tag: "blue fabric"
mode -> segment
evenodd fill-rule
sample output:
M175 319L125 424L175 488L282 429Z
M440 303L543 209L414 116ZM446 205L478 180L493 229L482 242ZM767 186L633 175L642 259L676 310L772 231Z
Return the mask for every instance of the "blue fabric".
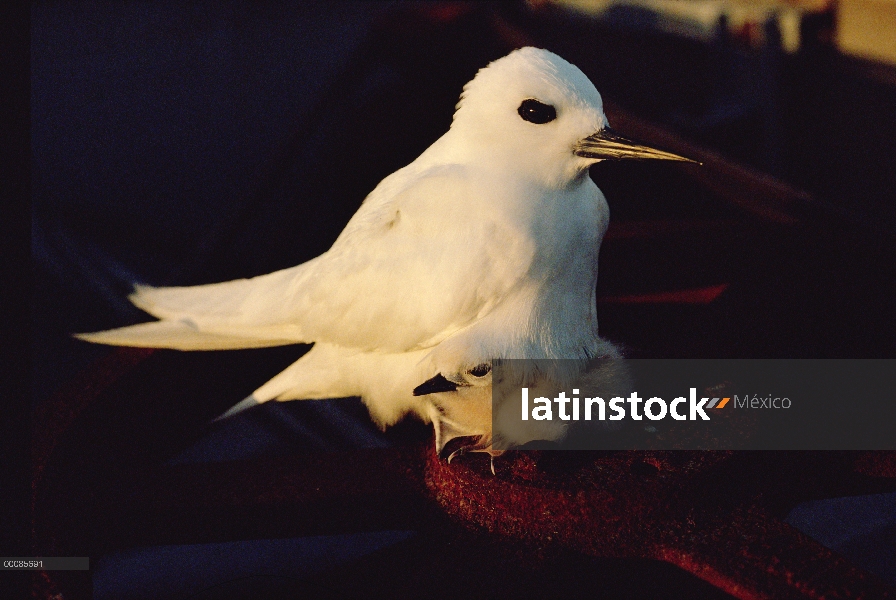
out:
M268 540L251 540L225 543L138 548L107 555L99 559L93 569L94 585L94 600L157 600L161 598L173 600L189 598L205 593L215 597L228 597L244 584L258 594L263 587L273 590L285 589L297 580L409 539L415 534L407 531L386 531L342 535Z

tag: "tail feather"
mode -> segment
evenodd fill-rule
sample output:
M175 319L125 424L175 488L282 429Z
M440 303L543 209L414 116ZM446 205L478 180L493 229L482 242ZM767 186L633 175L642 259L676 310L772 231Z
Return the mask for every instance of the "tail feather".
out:
M238 316L253 290L253 280L241 279L226 282L206 285L183 287L154 287L137 284L129 299L135 306L160 319L178 320L183 319L209 319L226 320Z
M309 274L316 259L297 266L249 279L241 279L204 285L181 287L155 287L136 284L135 290L129 297L130 301L139 308L160 319L176 321L187 320L206 330L247 326L271 326L290 322L290 303L285 303L284 299L293 297L297 290L302 289L302 282Z
M235 333L218 333L201 331L183 321L171 321L163 320L92 333L75 334L74 337L89 342L120 346L175 349L180 350L220 350L271 347L299 343L294 339L279 338L271 335L259 336L248 330L245 334Z
M251 395L236 404L219 416L212 420L213 423L224 421L245 411L261 404L253 395Z
M184 287L155 287L144 285L135 285L135 291L127 297L135 306L160 319L177 320L199 316L206 317L233 315L245 301L251 291L248 279L241 279L215 284Z
M283 298L292 298L308 273L308 267L314 260L298 266L249 279L242 279L206 285L183 287L154 287L137 284L129 299L136 306L161 320L94 333L76 334L76 338L95 343L123 346L176 349L181 350L220 350L268 347L300 343L304 341L290 302L285 302Z

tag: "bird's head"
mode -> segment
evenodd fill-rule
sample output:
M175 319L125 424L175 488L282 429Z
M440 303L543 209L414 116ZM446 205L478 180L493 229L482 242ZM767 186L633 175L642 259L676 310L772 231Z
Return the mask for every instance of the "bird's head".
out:
M577 398L625 398L635 390L631 370L617 349L607 341L601 340L601 355L583 362L578 360L499 360L494 371L490 362L446 376L440 373L414 388L414 396L422 397L435 430L436 451L439 455L448 454L448 460L469 452L486 452L495 457L508 449L524 447L533 442L561 444L571 433L573 444L619 430L622 424L614 421L571 421L564 417L544 420L523 418L521 412L522 387L535 400L558 398L561 392L570 392Z
M422 397L427 407L428 415L434 426L437 454L449 453L449 462L454 456L469 452L483 451L490 452L492 423L491 414L492 397L491 392L491 364L484 363L457 373L449 373L447 377L440 373L416 387L413 392L415 396ZM464 438L463 442L445 451L449 443L458 438Z
M519 403L507 395L496 402L493 396L493 385L498 384L502 390L520 378L525 379L537 395L555 391L556 380L534 372L520 373L508 380L507 369L502 370L499 380L494 381L491 363L483 363L474 367L446 375L440 373L415 388L413 394L424 399L435 431L436 453L448 455L448 460L469 452L486 452L495 457L503 452L493 448L493 411L497 405L496 415L501 439L505 445L518 446L531 441L558 441L566 435L567 427L563 422L531 421L524 424L519 423Z
M593 84L578 68L549 51L526 46L486 66L465 86L452 123L457 151L466 153L468 159L507 168L549 185L562 187L581 179L590 165L606 159L657 159L689 161L683 157L656 149L623 137L609 128L600 95Z

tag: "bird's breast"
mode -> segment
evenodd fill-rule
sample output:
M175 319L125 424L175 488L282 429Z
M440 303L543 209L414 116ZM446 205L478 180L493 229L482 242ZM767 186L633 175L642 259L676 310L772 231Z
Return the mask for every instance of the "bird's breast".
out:
M517 259L527 261L518 271L519 279L502 299L472 325L445 342L434 354L442 356L445 365L456 362L469 363L496 358L582 358L589 353L595 353L598 344L595 293L599 247L608 222L608 208L602 195L589 179L588 184L572 190L520 190L506 201L504 215L496 218L509 235L519 236L528 252L515 254Z

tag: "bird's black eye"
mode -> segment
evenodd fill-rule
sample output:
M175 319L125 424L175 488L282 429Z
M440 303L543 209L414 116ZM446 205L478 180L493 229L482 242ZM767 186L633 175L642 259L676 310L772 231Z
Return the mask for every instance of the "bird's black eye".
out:
M468 372L475 377L483 377L488 374L491 370L491 366L487 363L482 363L473 368Z
M534 99L525 99L518 108L518 113L523 120L536 124L544 124L554 120L556 117L556 111L554 107Z

